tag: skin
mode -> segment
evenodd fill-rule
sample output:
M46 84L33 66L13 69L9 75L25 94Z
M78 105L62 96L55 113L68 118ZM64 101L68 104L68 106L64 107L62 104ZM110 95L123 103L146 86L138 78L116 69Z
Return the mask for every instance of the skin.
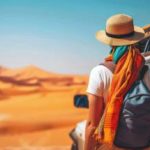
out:
M104 107L104 101L103 97L99 97L91 94L88 94L89 104L89 111L86 127L85 141L85 145L84 150L94 150L94 146L96 145L96 142L94 138L93 137L94 132L99 123L101 117L103 113Z
M89 105L89 111L87 121L85 132L85 141L84 150L94 150L94 146L96 145L96 142L93 136L96 128L97 128L98 125L103 114L103 112L105 108L104 99L103 97L99 97L95 95L89 93L88 95ZM107 68L109 68L113 73L115 69L115 63L114 65L111 61L109 62L104 62L105 66L107 66Z

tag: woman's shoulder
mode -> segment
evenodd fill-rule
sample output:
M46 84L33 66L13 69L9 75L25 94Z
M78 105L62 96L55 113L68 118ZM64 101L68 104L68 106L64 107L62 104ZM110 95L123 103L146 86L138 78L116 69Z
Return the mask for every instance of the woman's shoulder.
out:
M111 73L110 69L105 66L106 65L101 64L99 65L98 65L92 68L91 73L96 73L100 74L105 73Z

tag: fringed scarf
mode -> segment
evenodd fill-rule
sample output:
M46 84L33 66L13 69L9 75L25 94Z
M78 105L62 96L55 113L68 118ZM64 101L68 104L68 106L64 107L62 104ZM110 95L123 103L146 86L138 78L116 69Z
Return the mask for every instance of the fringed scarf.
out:
M138 78L139 72L141 69L144 63L144 59L143 57L137 49L133 46L125 46L123 47L119 47L120 51L117 49L113 52L111 54L106 60L112 60L112 58L116 64L117 62L116 67L113 76L111 84L109 89L107 103L105 110L98 127L95 133L96 137L97 140L103 143L108 143L106 144L112 145L114 140L118 125L119 119L119 117L123 101L125 95L132 85L136 80Z

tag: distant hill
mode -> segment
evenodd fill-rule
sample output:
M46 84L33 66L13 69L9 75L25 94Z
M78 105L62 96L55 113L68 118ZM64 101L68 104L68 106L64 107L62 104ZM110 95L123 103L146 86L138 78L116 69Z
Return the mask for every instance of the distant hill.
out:
M6 68L1 66L0 69L0 88L2 92L3 93L15 91L29 91L50 90L64 88L68 88L72 86L85 86L87 83L88 76L76 75L68 75L58 74L51 72L46 71L38 67L31 65L23 68L15 69Z
M56 75L56 74L49 72L48 72L37 67L32 65L29 66L17 69L7 69L9 68L0 67L0 76L12 77L16 79L17 80L25 79L30 78L48 78L48 77Z

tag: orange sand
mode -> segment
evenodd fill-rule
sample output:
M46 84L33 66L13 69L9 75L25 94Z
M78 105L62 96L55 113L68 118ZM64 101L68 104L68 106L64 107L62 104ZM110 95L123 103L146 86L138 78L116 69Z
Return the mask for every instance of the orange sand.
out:
M32 66L32 67L17 70L1 69L0 78L0 117L0 150L5 148L12 149L15 147L20 149L23 148L30 149L33 147L37 147L41 148L45 147L50 147L53 149L69 149L72 142L68 135L71 129L75 127L76 123L85 119L87 114L87 110L83 109L78 109L73 106L73 95L81 93L85 93L85 90L87 82L87 76L59 75L45 72L37 68Z

